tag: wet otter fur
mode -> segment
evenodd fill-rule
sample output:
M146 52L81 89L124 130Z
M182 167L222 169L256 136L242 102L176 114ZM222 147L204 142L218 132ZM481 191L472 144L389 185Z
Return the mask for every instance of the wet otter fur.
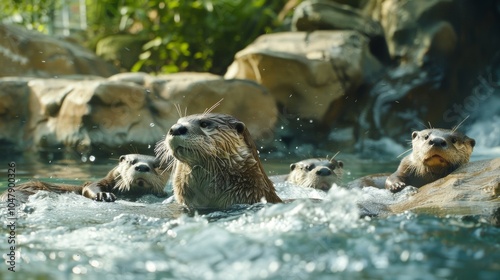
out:
M82 190L82 195L86 197L99 201L111 202L116 200L116 194L119 193L127 197L138 197L147 194L152 194L158 196L164 196L164 188L168 179L167 173L160 170L160 160L152 156L137 154L130 154L120 156L118 165L109 172L103 179L84 186Z
M87 182L81 185L76 185L52 183L37 181L31 181L18 185L14 188L15 192L16 198L22 201L26 200L27 196L34 194L39 191L48 191L58 193L67 193L71 192L82 195L88 198L98 201L112 202L116 200L116 193L126 197L135 198L147 194L153 194L159 196L165 196L164 188L168 179L168 175L160 169L160 161L153 156L137 154L128 154L120 156L118 165L111 170L105 177L95 182ZM7 192L1 195L0 200L6 200Z
M420 131L414 131L412 134L412 152L402 159L397 170L386 179L385 183L385 187L393 192L397 192L409 185L419 188L424 185L446 176L469 161L472 152L475 145L475 140L455 130L433 128Z
M270 203L282 202L277 195L273 184L265 173L258 156L256 147L245 124L232 116L224 114L205 113L192 115L180 118L170 129L164 140L160 141L156 148L157 156L166 160L173 157L172 172L172 179L174 194L176 201L187 206L190 210L217 209L223 209L236 204L254 204L264 200Z
M342 161L338 161L334 159L320 158L312 158L293 163L290 166L290 172L285 181L295 185L307 188L313 188L327 191L331 188L333 184L338 184L341 182L343 174L343 167L344 165Z

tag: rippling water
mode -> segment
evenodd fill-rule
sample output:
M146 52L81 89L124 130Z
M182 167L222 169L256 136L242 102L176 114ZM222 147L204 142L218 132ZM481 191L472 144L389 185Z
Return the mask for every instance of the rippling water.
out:
M290 198L311 197L325 199L321 201L298 199L290 203L273 205L259 204L251 206L239 205L228 210L193 216L181 214L171 205L162 203L163 199L147 197L135 202L121 200L114 203L100 203L72 194L59 195L41 192L31 197L28 202L19 207L16 234L17 251L15 273L8 271L5 263L0 270L0 279L272 279L497 279L500 274L500 229L474 219L444 218L406 214L382 218L360 218L356 201L362 194L335 187L327 194L313 190L305 190L278 184L279 196ZM65 177L85 181L90 174L99 177L111 168L112 164L88 165L61 162L46 166L37 166L38 176L31 170L20 169L18 176L28 178L32 176L55 181ZM376 171L373 163L359 161L348 176ZM4 255L9 252L7 220L3 218L2 237L0 251ZM289 163L273 165L267 162L277 173L285 171Z

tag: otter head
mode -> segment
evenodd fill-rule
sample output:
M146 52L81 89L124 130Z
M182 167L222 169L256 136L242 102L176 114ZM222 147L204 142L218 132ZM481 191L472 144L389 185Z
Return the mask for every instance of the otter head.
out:
M412 133L412 145L413 149L412 156L415 163L418 164L434 173L438 173L445 170L453 170L468 162L476 141L457 131L444 129L426 129L421 131L416 131Z
M343 174L343 162L332 159L307 159L290 165L291 171L288 178L288 181L299 186L319 189L327 191L331 188L334 183L339 183Z
M115 188L122 192L126 192L129 194L139 193L140 194L145 194L149 193L158 195L162 194L168 178L167 174L159 169L160 165L160 162L156 157L138 154L128 154L120 156L118 167L114 169L114 174L116 181Z
M214 161L227 160L231 163L235 163L251 156L247 141L249 139L248 132L244 123L228 115L208 113L187 116L179 119L177 123L172 126L166 137L167 148L176 159L191 166L202 164Z
M225 208L234 204L250 204L260 202L263 197L269 202L277 202L281 201L275 193L274 187L264 171L259 159L255 145L244 123L229 115L210 113L185 116L170 128L164 140L159 143L156 149L157 154L165 160L170 156L174 157L173 164L173 184L174 194L178 202L186 204L190 208Z

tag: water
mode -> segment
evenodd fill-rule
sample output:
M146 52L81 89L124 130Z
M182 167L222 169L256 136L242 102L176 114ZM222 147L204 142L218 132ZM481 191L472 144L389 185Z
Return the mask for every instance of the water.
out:
M15 273L8 271L8 264L3 264L0 269L0 279L497 279L500 274L500 229L475 219L464 219L455 217L439 218L408 213L384 218L360 218L356 200L363 194L335 187L327 194L313 190L302 190L279 183L277 187L280 196L288 198L310 197L323 198L322 202L300 199L286 204L270 205L236 206L228 210L193 216L182 214L156 197L147 197L135 202L120 200L114 203L95 202L74 194L60 195L42 192L35 195L19 208L15 234L17 249ZM114 163L110 161L83 164L69 161L56 161L48 165L29 158L17 158L17 178L36 178L59 182L64 178L79 182L104 176ZM394 169L396 162L378 163L347 155L339 156L346 164L347 181L364 174ZM290 161L265 160L266 169L275 174L286 172ZM0 245L0 250L4 256L9 252L7 221L3 214ZM6 172L6 163L2 162L1 172Z

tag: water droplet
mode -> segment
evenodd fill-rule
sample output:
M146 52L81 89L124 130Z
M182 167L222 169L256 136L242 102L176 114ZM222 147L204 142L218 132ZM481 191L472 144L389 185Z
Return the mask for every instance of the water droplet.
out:
M406 250L402 252L400 256L400 260L403 262L404 262L408 261L410 254L410 252Z
M154 123L149 123L151 124L148 126L153 127L156 125Z
M92 163L93 162L96 160L96 157L92 155L89 157L89 159Z
M146 261L145 266L146 270L149 272L155 272L156 270L156 266L154 262L150 261Z

